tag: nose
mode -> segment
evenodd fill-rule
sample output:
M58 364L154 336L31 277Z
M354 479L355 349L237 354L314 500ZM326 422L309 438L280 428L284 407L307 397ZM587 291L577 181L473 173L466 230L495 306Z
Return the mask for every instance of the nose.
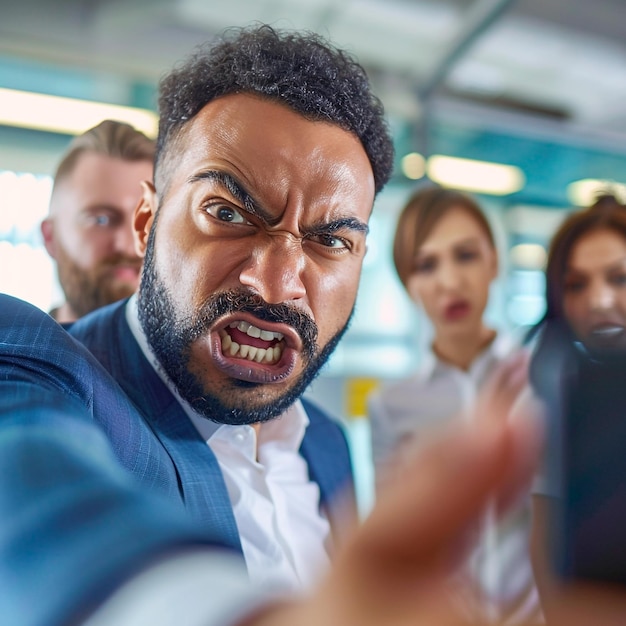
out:
M614 288L604 280L599 280L594 282L590 285L589 298L590 310L606 310L612 308L615 298Z
M306 263L306 256L299 239L288 233L270 233L264 237L262 242L256 244L241 271L239 277L241 284L252 289L271 305L300 299L306 296L306 289L303 279L303 274Z
M453 290L459 287L462 281L461 273L454 263L450 262L442 262L439 268L438 277L438 281L441 287L447 290Z

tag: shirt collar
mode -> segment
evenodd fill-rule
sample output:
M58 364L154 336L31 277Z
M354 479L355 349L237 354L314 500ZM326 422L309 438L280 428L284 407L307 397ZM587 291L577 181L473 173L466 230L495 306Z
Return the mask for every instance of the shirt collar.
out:
M127 303L125 311L126 319L132 333L147 360L171 392L176 398L204 440L208 442L219 430L223 436L229 436L227 431L232 431L243 427L225 425L214 422L201 415L190 406L188 402L180 396L175 386L164 371L152 349L140 324L138 314L137 295L133 294ZM279 416L272 420L262 424L258 437L259 445L265 441L280 439L284 445L297 450L300 446L309 420L302 403L298 400Z
M477 355L468 368L467 374L473 378L480 378L493 362L501 360L511 353L516 344L513 337L504 333L498 333L492 342ZM440 359L434 352L431 346L424 357L422 370L424 374L425 379L430 379L438 374L452 369L456 371L458 368Z

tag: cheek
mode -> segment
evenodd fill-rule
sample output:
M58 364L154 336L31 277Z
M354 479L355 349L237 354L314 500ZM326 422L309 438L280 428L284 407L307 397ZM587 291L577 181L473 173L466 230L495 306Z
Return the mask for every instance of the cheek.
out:
M321 339L328 339L344 326L353 308L357 297L360 274L360 270L355 268L321 276L320 272L312 272L305 278L307 297L315 323L317 324Z
M471 270L471 280L474 288L483 291L488 291L491 283L494 278L494 276L490 265L484 264L474 266Z
M78 265L84 268L90 268L97 264L108 256L111 245L112 237L109 233L104 232L100 233L96 232L72 232L64 239L63 246L68 256L72 257Z
M583 294L573 295L565 296L563 302L563 313L566 320L575 330L580 328L586 317L586 300Z
M480 299L485 306L489 298L491 285L493 278L491 274L488 270L489 269L484 267L474 282L474 288L473 290Z
M158 228L154 245L154 256L153 261L159 278L168 291L175 296L177 301L181 303L189 301L203 282L212 272L202 272L203 263L201 258L196 258L188 245L189 239L164 225L163 228Z
M621 288L618 293L616 297L616 305L619 309L619 311L623 318L626 319L626 288Z
M407 292L413 302L428 311L432 308L432 289L429 289L428 281L413 276L408 279L406 286Z

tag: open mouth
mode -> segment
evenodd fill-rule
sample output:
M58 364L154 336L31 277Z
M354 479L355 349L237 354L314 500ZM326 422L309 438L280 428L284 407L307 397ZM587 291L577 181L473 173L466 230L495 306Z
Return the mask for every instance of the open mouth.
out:
M219 335L221 339L221 347L223 355L260 363L275 364L279 362L285 347L284 337L283 333L260 329L256 326L245 321L240 321L229 324L227 328L219 331Z
M463 300L459 300L451 303L446 306L444 312L445 318L449 321L454 321L462 319L467 315L468 315L471 309L469 302Z
M302 342L297 332L291 326L254 320L242 319L247 314L238 314L236 319L232 318L217 330L212 341L212 350L217 367L227 375L240 380L262 384L282 382L292 374L296 366L297 360L302 348Z

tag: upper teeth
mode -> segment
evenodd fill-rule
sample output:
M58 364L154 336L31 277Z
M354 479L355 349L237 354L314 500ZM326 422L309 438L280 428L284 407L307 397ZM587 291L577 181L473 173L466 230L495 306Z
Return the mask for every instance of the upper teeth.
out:
M231 336L224 330L220 331L221 343L223 353L234 357L243 358L260 363L274 364L280 360L284 347L282 340L284 336L282 333L262 330L255 326L243 321L230 323L230 327L235 328L253 338L259 338L268 342L273 341L275 338L279 342L266 348L258 347L245 344L240 344L232 340Z
M245 321L240 321L238 322L234 322L230 324L230 328L236 328L241 331L254 338L259 338L266 341L278 340L282 340L284 336L282 333L263 330Z

